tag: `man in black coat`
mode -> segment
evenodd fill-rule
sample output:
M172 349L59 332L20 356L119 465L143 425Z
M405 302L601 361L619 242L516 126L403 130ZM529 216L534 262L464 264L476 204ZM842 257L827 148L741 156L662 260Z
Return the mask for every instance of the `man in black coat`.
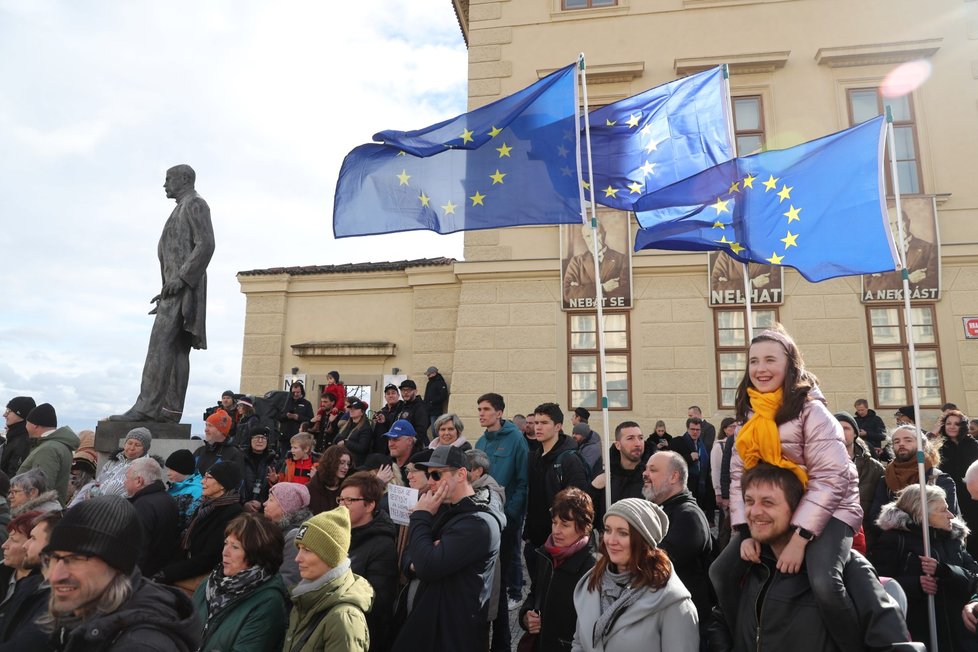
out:
M133 461L126 473L124 484L129 500L135 508L143 533L143 544L140 548L137 563L144 576L151 577L170 561L177 547L179 530L179 509L175 500L167 491L163 481L164 471L153 458L144 457Z
M20 396L12 399L8 402L4 414L6 425L6 440L0 460L0 471L6 473L9 477L13 477L31 451L30 439L26 429L26 417L37 405L32 397Z
M303 422L311 422L315 414L312 405L306 398L306 392L303 383L295 380L290 387L290 396L279 419L281 423L281 438L279 439L280 457L284 459L289 450L291 437L298 433Z
M716 506L715 494L712 483L709 448L702 436L703 421L695 417L689 417L686 422L686 431L683 436L673 438L669 448L680 455L687 465L688 473L687 486L708 519L711 520Z
M872 456L878 458L880 454L886 434L886 427L883 421L874 411L870 409L866 399L857 399L854 404L855 417L858 427L858 433L869 445Z
M611 492L611 500L612 504L624 498L643 498L643 477L644 467L642 458L644 454L645 446L644 437L640 426L635 421L624 421L615 428L615 441L609 453ZM590 490L595 511L594 523L602 523L605 510L605 487L609 476L602 472L593 479Z
M403 402L398 407L397 420L403 419L408 421L413 425L417 435L419 444L423 447L429 444L428 431L431 425L428 414L428 410L422 398L417 395L417 386L414 380L406 379L399 386Z
M643 476L644 482L643 494L645 498L659 505L669 518L668 532L660 543L661 548L667 552L677 575L690 592L692 600L700 616L701 641L705 641L706 627L712 607L708 570L712 560L712 537L706 517L687 487L688 466L680 455L672 451L662 451L653 455L647 462Z
M427 410L430 422L429 426L432 425L437 418L446 412L449 394L448 384L435 366L430 366L425 373L428 379L428 382L425 389L423 401Z
M688 418L694 418L699 420L701 424L701 436L708 452L711 450L716 438L716 431L715 427L703 418L700 406L693 405L688 408Z

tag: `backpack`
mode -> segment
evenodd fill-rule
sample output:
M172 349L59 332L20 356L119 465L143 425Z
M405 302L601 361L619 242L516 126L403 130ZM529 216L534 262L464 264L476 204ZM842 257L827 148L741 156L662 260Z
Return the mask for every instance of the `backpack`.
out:
M553 462L553 467L558 479L560 486L564 487L564 481L562 460L568 455L573 455L577 457L580 462L585 474L586 485L590 486L594 474L592 469L581 454L577 448L561 452Z

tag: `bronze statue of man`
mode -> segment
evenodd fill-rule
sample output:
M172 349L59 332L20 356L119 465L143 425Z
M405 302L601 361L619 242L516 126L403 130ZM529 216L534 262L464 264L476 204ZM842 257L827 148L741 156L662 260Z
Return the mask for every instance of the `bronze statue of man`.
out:
M164 186L167 197L175 200L177 205L164 225L158 248L162 277L162 291L150 301L157 305L149 314L156 314L151 334L138 398L132 408L122 414L110 416L111 421L179 422L182 415L189 377L189 356L191 348L206 349L205 321L206 295L206 268L213 254L215 244L209 208L206 202L195 190L195 172L189 165L181 164L167 170Z

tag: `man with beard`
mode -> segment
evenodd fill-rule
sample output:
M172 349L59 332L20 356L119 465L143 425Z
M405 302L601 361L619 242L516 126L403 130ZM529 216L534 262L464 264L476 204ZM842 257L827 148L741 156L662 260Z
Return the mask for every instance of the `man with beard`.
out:
M894 457L893 461L886 465L883 476L878 482L869 517L868 522L874 524L869 534L874 535L879 533L875 523L884 505L895 500L896 494L906 486L918 483L918 464L916 459L918 448L917 436L919 431L915 425L907 424L896 428L891 435ZM960 515L955 484L951 477L941 472L937 467L940 460L939 454L930 441L924 438L925 481L929 484L935 484L945 490L948 507L955 515Z
M706 631L712 606L708 569L712 560L713 543L707 519L687 487L688 466L680 455L672 451L656 452L648 461L643 474L644 485L642 491L643 496L661 507L669 519L668 531L659 546L667 552L677 575L689 591L699 614L701 649L705 649Z
M244 456L240 449L228 443L227 438L231 425L231 419L224 411L218 410L205 420L204 433L205 444L197 448L193 454L196 461L196 470L202 476L214 465L223 461L233 462L244 472Z
M803 649L807 652L828 652L837 649L819 613L806 572L785 573L778 569L778 561L797 528L790 522L804 492L802 483L791 471L762 462L744 473L741 485L744 499L745 515L751 538L761 545L760 562L737 565L733 571L738 575L718 585L718 607L713 613L709 644L710 649L727 650L778 650ZM900 607L885 591L870 563L856 551L850 551L843 573L845 587L858 613L864 650L923 651L923 646L908 642L909 636Z
M644 437L640 426L635 421L624 421L615 428L615 441L610 452L610 481L607 473L602 473L593 479L591 489L592 500L595 506L595 522L602 523L605 510L605 499L604 492L607 481L611 482L611 502L614 503L624 498L641 498L643 494L643 474L642 457L644 453Z
M431 424L429 420L427 408L422 398L418 396L417 386L414 380L406 379L401 382L399 387L402 398L402 403L399 408L399 413L397 418L409 421L413 426L417 435L419 443L423 447L428 445L429 439L427 434Z
M31 526L27 540L23 545L24 555L23 567L30 573L18 583L14 593L0 608L0 650L12 650L45 649L49 635L36 622L47 610L50 593L50 586L42 573L41 551L47 544L51 530L61 519L61 511L53 511L31 518Z

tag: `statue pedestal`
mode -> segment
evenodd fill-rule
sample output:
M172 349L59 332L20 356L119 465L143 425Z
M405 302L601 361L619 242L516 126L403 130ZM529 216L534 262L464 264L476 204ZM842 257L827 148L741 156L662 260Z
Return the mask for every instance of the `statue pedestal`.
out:
M120 448L125 442L125 437L133 428L144 427L150 431L152 438L150 453L161 457L165 460L171 453L178 449L188 449L193 450L203 443L198 440L190 440L191 428L190 424L185 424L158 422L131 422L109 421L104 420L98 422L96 427L95 448L99 453L108 454Z

